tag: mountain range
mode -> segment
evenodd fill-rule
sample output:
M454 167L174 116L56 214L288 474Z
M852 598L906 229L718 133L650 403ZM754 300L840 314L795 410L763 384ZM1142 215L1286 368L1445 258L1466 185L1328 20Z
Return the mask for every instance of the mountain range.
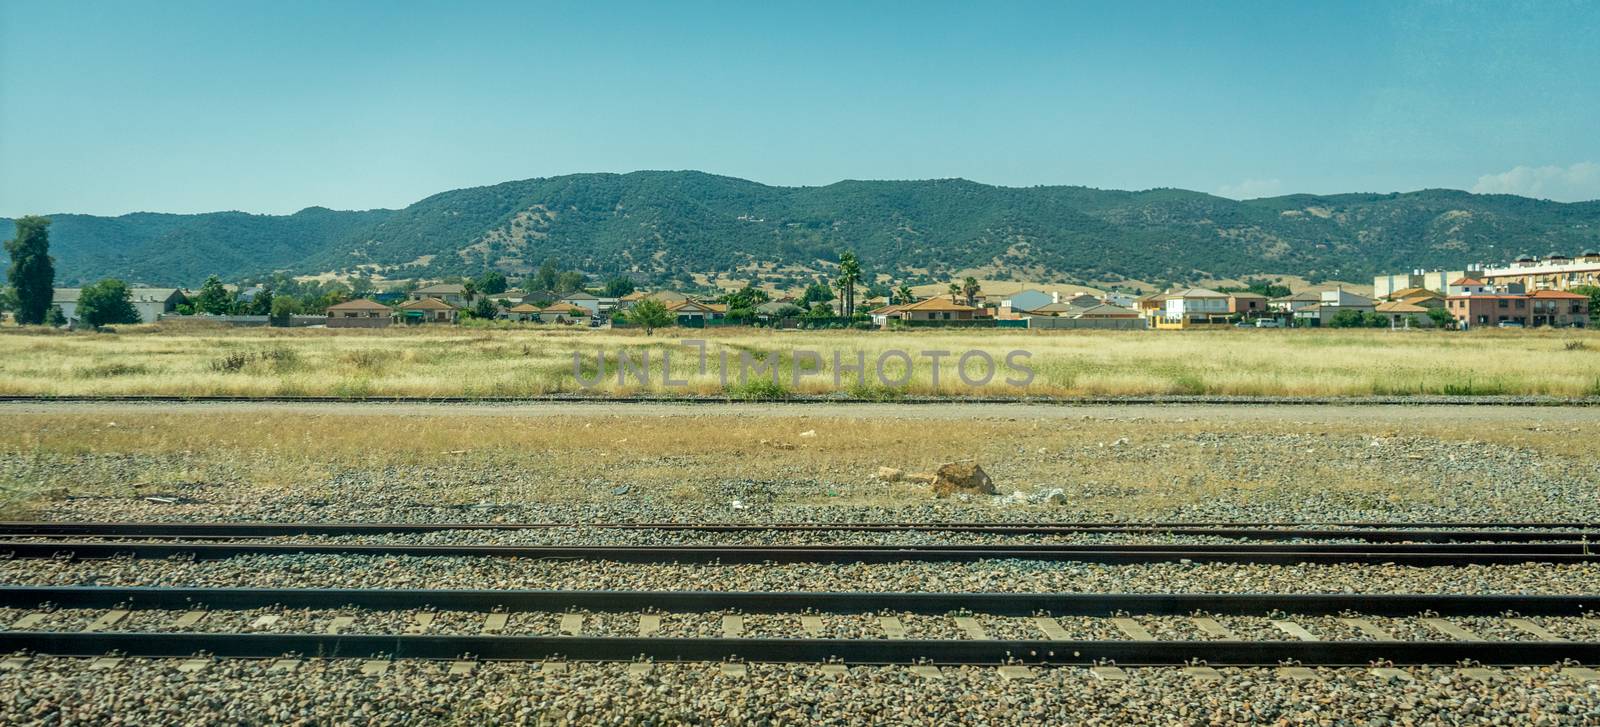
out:
M1073 186L999 187L958 179L907 181L844 181L820 187L780 187L693 171L644 171L625 174L575 174L442 192L398 210L338 211L316 207L281 216L228 212L197 214L136 213L112 217L52 213L51 244L61 285L117 277L133 283L195 285L211 273L235 280L275 273L313 274L364 269L391 278L432 278L496 268L513 275L529 272L546 259L600 277L627 272L643 283L713 273L775 280L806 278L847 249L855 250L867 270L912 282L932 282L963 273L1113 286L1162 285L1261 275L1292 275L1312 280L1362 280L1378 272L1502 262L1518 254L1600 248L1600 202L1564 203L1444 189L1385 194L1295 195L1240 201L1179 189L1116 191ZM12 221L0 218L0 240L12 236Z

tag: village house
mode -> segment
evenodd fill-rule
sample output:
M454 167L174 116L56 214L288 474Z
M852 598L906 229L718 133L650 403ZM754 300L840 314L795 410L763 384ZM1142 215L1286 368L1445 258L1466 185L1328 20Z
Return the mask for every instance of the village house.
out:
M870 311L869 315L873 325L879 328L883 328L888 326L890 320L899 319L899 311L904 306L896 304L881 306Z
M458 314L456 307L439 299L427 298L409 300L397 307L397 317L399 321L407 324L430 323L456 323Z
M326 310L327 319L325 324L329 328L385 328L393 322L394 311L390 307L366 298L358 298L329 306Z
M1457 327L1464 330L1479 327L1536 327L1540 326L1581 328L1587 326L1589 313L1589 299L1583 295L1565 291L1539 290L1532 293L1515 292L1499 292L1453 295L1446 299L1446 308L1456 320Z
M1224 322L1229 315L1229 299L1227 295L1213 290L1202 288L1190 288L1167 294L1164 313L1157 322L1157 327L1174 328Z
M164 315L175 312L178 305L187 301L180 289L174 288L133 287L129 289L131 304L138 314L141 323L154 323ZM65 319L75 325L78 321L77 308L81 288L55 288L52 292L52 305L60 308Z
M1587 296L1567 291L1549 290L1537 290L1528 294L1531 302L1531 325L1536 326L1567 327L1584 328L1588 320L1590 300Z
M1266 296L1249 292L1232 292L1227 295L1229 314L1250 318L1260 317L1268 312L1268 300Z
M502 317L507 320L518 322L537 321L540 317L541 309L529 303L520 303L505 311Z
M1376 303L1373 299L1346 291L1342 287L1332 290L1324 290L1319 295L1320 299L1317 304L1300 308L1293 313L1297 324L1316 327L1328 325L1341 311L1354 311L1362 313L1374 312Z
M1103 302L1100 297L1090 293L1080 292L1069 296L1061 297L1057 297L1055 302L1059 302L1076 307L1088 307L1097 305Z
M894 316L908 321L931 321L972 320L980 316L978 308L955 302L945 297L936 297L901 306Z
M459 284L448 284L440 283L419 288L408 293L408 297L411 302L418 302L428 299L435 299L459 308L471 305L474 301L467 294L465 285Z
M1447 288L1446 296L1494 294L1496 292L1495 288L1481 280L1468 277L1463 277L1452 281Z
M1444 308L1444 294L1426 288L1414 287L1392 291L1385 299L1395 302L1402 302L1427 308Z
M1291 315L1304 308L1320 304L1321 296L1315 291L1302 291L1289 295L1271 299L1268 304L1269 308L1276 313Z
M556 302L540 310L538 320L543 323L551 323L570 324L576 321L588 319L589 315L586 309L570 303Z
M497 305L514 306L524 302L524 293L520 291L510 290L499 293L491 294L483 296Z
M1374 312L1385 317L1392 328L1427 327L1433 327L1433 322L1428 313L1428 308L1415 304L1397 300L1378 302L1374 307Z
M1170 293L1159 293L1138 298L1135 302L1135 308L1146 320L1148 325L1154 326L1156 321L1165 315L1165 305Z
M581 291L577 291L560 297L557 302L581 308L591 317L599 315L601 311L600 298Z
M713 309L707 305L686 298L666 304L667 312L676 317L678 326L703 327L707 321L711 319L714 313Z
M1051 316L1058 317L1069 316L1074 312L1083 310L1085 306L1072 305L1065 302L1052 302L1035 308L1020 310L1016 312L1024 317L1033 316Z
M1467 295L1452 295L1447 298L1447 309L1456 320L1458 328L1464 330L1477 327L1527 326L1529 318L1529 298L1523 294L1478 293Z

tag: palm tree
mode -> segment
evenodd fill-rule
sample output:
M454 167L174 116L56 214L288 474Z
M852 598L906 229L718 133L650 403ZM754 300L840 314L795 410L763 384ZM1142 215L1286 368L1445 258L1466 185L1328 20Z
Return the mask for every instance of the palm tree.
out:
M948 286L948 291L952 303L955 303L957 296L961 294L961 286L953 281Z
M903 305L913 302L913 296L910 284L901 283L896 292L897 296L897 303Z
M845 251L840 256L838 277L834 282L841 292L845 318L853 317L855 305L855 286L861 280L862 274L859 262L855 254L850 251Z
M980 285L976 278L972 276L967 276L963 282L961 289L962 294L964 295L969 306L974 305L976 296L981 289Z

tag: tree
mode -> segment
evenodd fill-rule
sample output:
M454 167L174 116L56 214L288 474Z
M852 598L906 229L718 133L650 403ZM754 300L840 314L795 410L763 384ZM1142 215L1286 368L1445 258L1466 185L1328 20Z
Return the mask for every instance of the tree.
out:
M831 289L825 281L818 279L809 285L805 290L801 302L808 306L814 303L831 301L834 297Z
M611 278L606 281L604 291L605 297L614 298L620 298L633 293L636 289L635 283L630 277L624 276L617 276Z
M48 312L44 322L46 326L55 327L64 326L69 322L60 306L53 305Z
M894 303L903 305L914 302L914 297L911 286L908 284L902 283L896 290L896 297Z
M765 290L755 287L753 283L741 289L724 295L720 297L720 302L727 304L730 310L729 318L733 317L731 312L736 309L753 309L758 306L769 301L770 297Z
M947 291L950 297L952 303L956 303L957 296L961 294L961 286L953 281L948 284Z
M131 302L131 293L124 282L114 279L105 279L84 288L80 291L78 305L76 310L78 318L85 324L96 329L109 324L140 323L141 318Z
M256 293L250 301L246 314L251 315L263 315L270 316L274 303L274 295L272 289L268 288L263 288Z
M639 301L629 308L626 315L629 323L643 328L647 336L653 334L654 329L671 325L674 321L674 317L660 301L646 299Z
M476 289L485 294L491 295L505 292L509 286L509 282L503 273L491 270L484 273L476 279Z
M479 297L476 302L473 309L473 315L478 318L488 320L494 320L498 315L498 309L492 300L486 297Z
M964 279L961 287L961 291L969 306L975 305L976 297L980 291L981 287L977 279L973 276L969 276Z
M554 289L556 292L565 294L581 290L585 282L585 277L582 272L572 271L560 273L557 277Z
M1365 324L1365 318L1361 310L1339 310L1328 323L1329 327L1338 328L1352 328L1363 327Z
M1600 320L1600 286L1590 285L1576 286L1571 289L1571 292L1589 297L1589 314L1592 319Z
M1443 328L1449 327L1455 324L1455 317L1448 311L1441 308L1434 308L1429 310L1427 314L1436 327Z
M53 259L49 255L48 227L51 221L47 218L29 215L15 220L15 237L5 242L4 247L11 260L8 278L11 294L14 299L14 314L18 324L35 325L43 323L52 304L54 279Z
M862 275L862 270L855 254L849 250L840 254L838 278L833 283L840 290L842 297L843 311L844 317L853 317L855 304L855 287L860 282Z
M559 273L553 257L547 257L541 265L534 278L534 288L541 290L555 290L557 286Z
M270 324L274 326L287 326L290 322L292 316L299 312L298 302L294 298L287 296L280 296L273 299L270 309L269 318Z
M216 315L228 315L233 312L234 302L234 294L226 289L217 275L211 275L206 280L192 302L196 313Z

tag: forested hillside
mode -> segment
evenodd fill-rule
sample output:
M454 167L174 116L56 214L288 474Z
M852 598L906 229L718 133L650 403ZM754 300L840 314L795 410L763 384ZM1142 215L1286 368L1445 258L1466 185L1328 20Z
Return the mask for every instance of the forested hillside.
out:
M1316 279L1359 280L1380 271L1501 261L1516 254L1600 248L1600 202L1570 204L1442 190L1395 194L1296 195L1240 202L1175 188L1133 192L1071 187L1006 188L959 180L843 182L821 187L777 187L692 171L570 175L443 192L401 209L345 212L314 207L286 217L227 212L196 215L134 214L111 218L55 213L51 232L59 279L73 283L112 275L136 282L194 285L212 272L230 279L276 271L311 273L367 268L394 277L478 273L491 266L517 275L547 259L596 275L628 271L643 280L772 265L775 275L815 267L845 248L856 250L868 270L930 280L973 267L1008 276L1112 284L1130 280L1171 283L1259 274L1290 274ZM10 236L10 220L0 220L0 236Z

